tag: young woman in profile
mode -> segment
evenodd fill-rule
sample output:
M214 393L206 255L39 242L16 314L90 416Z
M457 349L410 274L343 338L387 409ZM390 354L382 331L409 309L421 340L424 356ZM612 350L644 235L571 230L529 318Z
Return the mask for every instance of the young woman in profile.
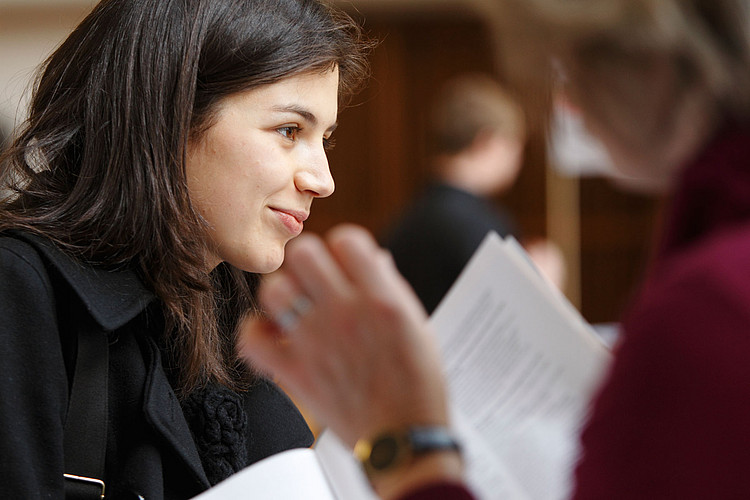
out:
M497 0L509 39L503 44L514 58L507 71L519 70L543 83L554 67L564 70L566 95L582 112L588 129L600 139L622 172L667 193L670 205L649 271L622 321L622 340L614 351L614 363L593 404L593 411L582 435L582 452L572 496L577 499L661 499L750 498L750 439L750 175L750 13L746 0ZM287 321L286 342L278 342L279 330L261 321L246 329L247 355L276 376L349 443L370 442L381 432L408 437L414 426L447 426L447 414L439 362L424 312L385 254L362 229L337 228L325 241L309 234L288 249L285 274L274 275L259 291L267 310L285 318L300 294L311 304L295 321ZM461 463L455 449L433 440L432 450L399 462L381 459L371 480L382 497L409 499L464 499L472 496L461 483Z
M65 493L92 484L72 460L102 427L99 473L90 478L105 484L107 498L190 498L248 464L287 448L309 446L313 438L300 413L278 388L236 361L235 332L240 317L257 310L254 296L259 274L273 271L283 262L285 243L300 234L314 199L330 195L334 188L326 157L326 146L335 127L340 99L349 96L366 76L368 42L352 19L318 0L107 0L100 2L43 65L34 89L28 118L2 156L0 218L0 421L2 498L62 498ZM72 410L73 395L105 407L100 420ZM75 391L75 383L95 385L106 377L101 399L91 390ZM80 379L78 372L103 361L105 370Z

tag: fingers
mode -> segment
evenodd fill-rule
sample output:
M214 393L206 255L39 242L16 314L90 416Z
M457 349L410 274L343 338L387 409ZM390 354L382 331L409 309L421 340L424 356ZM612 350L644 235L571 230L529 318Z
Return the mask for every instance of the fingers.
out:
M292 276L302 292L310 297L314 303L327 300L333 302L344 300L358 289L380 296L392 296L393 288L405 286L389 254L379 246L371 234L363 228L349 224L338 226L329 232L325 241L314 235L303 235L290 244L287 250L284 270Z
M389 281L388 277L395 269L388 269L391 263L389 254L379 246L371 234L362 228L352 225L340 225L329 232L327 240L333 255L349 278L357 285L362 287L377 288L386 286Z
M312 308L311 298L304 294L292 276L287 273L276 273L265 278L264 286L259 291L259 298L265 307L265 311L268 315L284 333L289 333L296 329L300 321Z
M363 296L376 299L382 304L397 303L399 308L406 306L412 318L421 318L426 315L411 288L400 275L389 253L380 247L374 238L366 229L350 224L343 224L331 230L324 241L316 235L304 235L289 244L283 269L261 289L261 300L283 330L295 325L295 303L300 295L310 297L310 306L319 314L322 310L334 315L346 303Z
M421 317L426 315L420 302L411 287L398 271L390 253L380 247L371 234L363 228L348 224L338 226L329 232L327 240L333 255L355 287L366 292L369 296L378 298L384 301L396 301L400 307L406 307L411 313Z
M240 357L251 362L254 368L264 373L275 376L285 373L288 368L289 360L285 354L287 342L272 322L262 318L248 318L241 325L242 334L239 336L237 349Z
M301 290L305 294L315 303L338 300L347 295L350 289L349 281L331 254L323 241L317 235L302 235L289 244L286 253L284 271L290 274Z

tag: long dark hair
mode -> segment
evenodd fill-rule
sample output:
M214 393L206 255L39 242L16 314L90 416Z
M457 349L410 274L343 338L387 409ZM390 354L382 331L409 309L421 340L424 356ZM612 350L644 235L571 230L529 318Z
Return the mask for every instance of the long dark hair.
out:
M366 54L371 45L358 25L347 15L317 0L102 0L41 67L30 106L29 117L2 157L2 189L8 190L0 206L0 229L19 228L45 235L75 257L106 268L134 268L161 299L167 324L166 344L179 371L179 389L184 393L211 379L237 388L238 379L232 346L237 318L254 309L253 294L258 277L223 264L212 273L206 272L206 225L190 202L185 175L185 158L188 139L199 137L210 125L221 98L304 72L339 68L341 98L349 97L367 76Z

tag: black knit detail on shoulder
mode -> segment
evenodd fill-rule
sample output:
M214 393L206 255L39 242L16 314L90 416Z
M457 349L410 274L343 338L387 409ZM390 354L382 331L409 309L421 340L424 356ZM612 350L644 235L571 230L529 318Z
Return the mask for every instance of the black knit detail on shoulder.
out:
M183 410L195 440L202 463L208 479L213 486L247 465L247 450L246 446L248 419L239 394L227 388L214 383L204 388L195 391L182 402Z

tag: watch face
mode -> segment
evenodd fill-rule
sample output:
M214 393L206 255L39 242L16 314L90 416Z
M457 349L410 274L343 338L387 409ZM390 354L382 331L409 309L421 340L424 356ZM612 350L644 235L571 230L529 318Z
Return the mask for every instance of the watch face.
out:
M399 444L397 440L394 436L383 436L373 443L369 459L370 465L377 470L382 470L392 465L396 460L399 453Z

